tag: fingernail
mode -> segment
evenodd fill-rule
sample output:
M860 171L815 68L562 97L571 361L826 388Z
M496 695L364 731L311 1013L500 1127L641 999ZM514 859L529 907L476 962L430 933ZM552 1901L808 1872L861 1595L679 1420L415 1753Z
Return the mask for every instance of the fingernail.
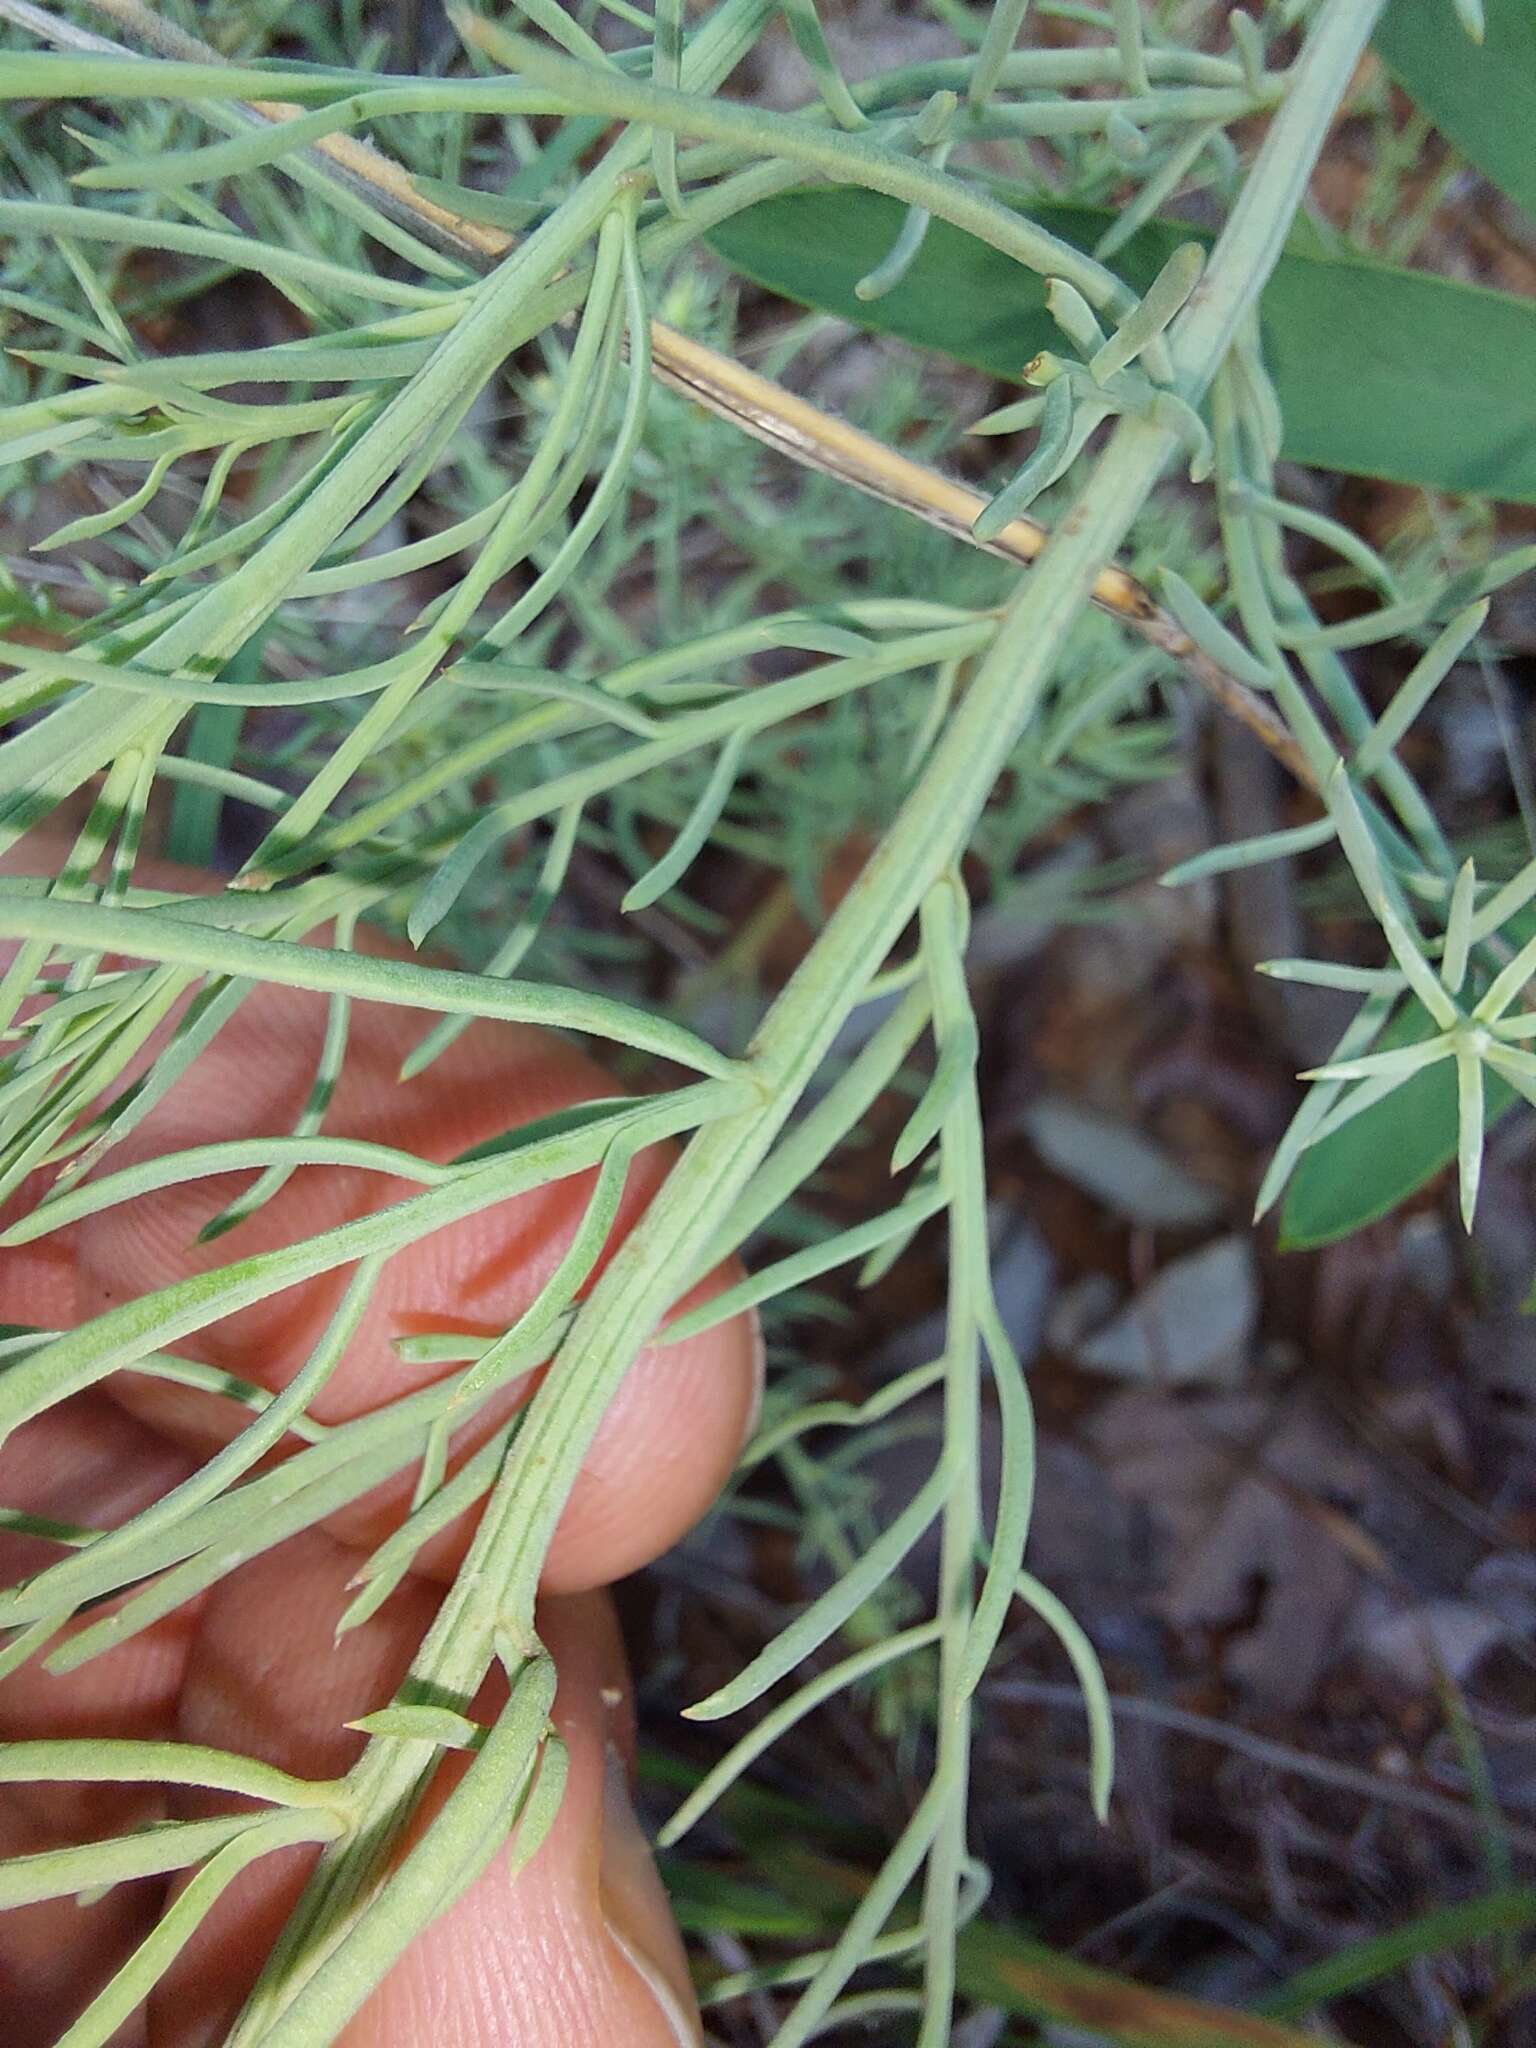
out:
M766 1375L766 1346L761 1321L755 1311L750 1311L753 1350L752 1371L752 1394L749 1412L742 1438L744 1447L756 1434L763 1410Z
M627 1765L615 1744L608 1743L605 1755L599 1883L600 1904L606 1931L650 1993L680 2048L702 2048L703 2033L683 1954L648 1843L629 1797Z

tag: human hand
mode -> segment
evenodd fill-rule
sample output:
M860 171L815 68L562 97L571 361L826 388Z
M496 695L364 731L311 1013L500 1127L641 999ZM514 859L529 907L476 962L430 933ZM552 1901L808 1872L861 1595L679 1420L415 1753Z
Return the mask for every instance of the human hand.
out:
M571 2048L661 2048L699 2038L683 1952L626 1791L633 1736L624 1654L604 1585L659 1554L708 1508L749 1428L761 1372L755 1328L741 1317L686 1343L641 1354L599 1430L548 1557L538 1627L560 1673L553 1721L569 1748L569 1783L554 1830L518 1877L499 1857L398 1963L342 2035L349 2048ZM466 1548L470 1516L424 1547L416 1571L371 1620L334 1640L354 1572L410 1503L410 1471L312 1530L260 1554L184 1609L65 1677L31 1662L0 1685L0 1739L99 1734L190 1741L246 1752L308 1778L342 1775L364 1744L345 1724L388 1703ZM374 1173L306 1168L231 1237L198 1247L195 1234L251 1177L222 1175L141 1197L0 1258L0 1320L59 1329L176 1279L328 1228L407 1192ZM396 1145L439 1160L558 1107L614 1091L601 1070L564 1042L531 1027L476 1023L416 1081L395 1078L426 1024L419 1013L359 1003L326 1132ZM346 1356L312 1407L317 1420L334 1423L399 1397L448 1369L402 1365L391 1338L441 1328L496 1334L534 1299L576 1227L593 1178L586 1173L480 1213L393 1258ZM221 1397L141 1375L120 1374L18 1429L0 1455L0 1503L38 1516L111 1527L176 1485L245 1418ZM287 1131L307 1092L325 1024L323 998L271 986L254 992L208 1051L110 1159L109 1171L195 1143ZM70 1898L23 1908L0 1919L0 1992L13 2048L51 2045L156 1924L177 1884L141 1879L82 1906ZM113 2048L203 2048L224 2038L317 1854L306 1846L270 1855L233 1882ZM103 1838L161 1819L230 1810L231 1798L156 1786L0 1786L0 1856ZM344 1272L299 1285L189 1337L179 1349L273 1390L302 1367L346 1280ZM56 1561L56 1545L0 1534L0 1579L10 1584ZM637 1160L613 1240L630 1228L666 1170L660 1149ZM531 1377L498 1395L454 1449L464 1456L532 1392ZM1 1226L37 1203L36 1179L0 1211ZM44 851L6 864L50 873Z

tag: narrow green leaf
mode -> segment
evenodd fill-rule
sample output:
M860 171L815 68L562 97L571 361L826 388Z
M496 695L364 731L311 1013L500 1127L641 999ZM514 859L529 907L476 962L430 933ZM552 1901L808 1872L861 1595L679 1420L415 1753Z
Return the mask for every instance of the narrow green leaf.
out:
M855 285L856 296L866 302L880 297L895 287L910 268L921 248L931 221L931 214L925 209L915 206L908 209L899 234L882 262Z
M56 2048L104 2048L157 1984L230 1883L260 1857L313 1837L305 1816L284 1815L247 1830L209 1857L169 1904L142 1943L56 2043Z
M1441 980L1452 996L1459 993L1465 976L1469 958L1472 916L1475 908L1477 885L1475 863L1470 857L1462 865L1453 888L1440 967Z
M1083 359L1089 359L1105 346L1106 336L1092 308L1077 289L1062 278L1047 280L1045 291L1046 305L1053 319Z
M1123 73L1128 93L1139 97L1149 95L1152 89L1147 67L1143 31L1141 0L1110 0L1110 12L1120 53Z
M266 1817L242 1814L207 1820L165 1823L137 1833L80 1846L19 1856L0 1865L0 1911L43 1900L73 1895L151 1875L159 1875L195 1864L236 1838L264 1825ZM326 1840L340 1832L340 1822L311 1808L305 1829L308 1839Z
M583 807L578 801L559 812L534 889L506 938L482 970L485 974L499 978L512 975L533 944L551 907L558 897L576 844ZM439 1058L473 1021L466 1016L446 1017L425 1034L402 1063L398 1078L403 1083L413 1078Z
M1190 638L1217 662L1252 688L1268 691L1274 688L1275 678L1270 669L1227 629L1183 577L1169 567L1164 567L1159 580L1162 593L1179 624Z
M992 499L972 523L975 539L984 543L993 540L1014 519L1026 512L1035 499L1064 472L1072 431L1074 411L1071 383L1067 377L1059 376L1046 389L1037 442L1021 469Z
M1357 968L1337 963L1296 959L1279 959L1256 963L1256 971L1280 981L1368 994L1399 992L1405 985L1403 976L1395 970Z
M360 1589L335 1626L337 1638L363 1623L384 1604L404 1578L423 1543L481 1498L494 1482L520 1418L514 1417L433 1493L412 1510L404 1522L372 1552L351 1583L361 1582Z
M316 1138L235 1139L154 1156L118 1173L78 1185L18 1218L0 1238L0 1246L9 1248L37 1240L86 1217L168 1187L185 1185L193 1180L272 1165L345 1167L379 1173L435 1187L454 1177L452 1169L418 1159L416 1155L363 1140Z
M1501 1933L1525 1931L1536 1924L1536 1888L1512 1888L1422 1914L1385 1933L1350 1944L1260 1999L1257 2010L1275 2018L1297 2018L1334 1998L1369 1985L1417 1960Z
M760 1754L819 1705L891 1663L935 1642L943 1624L932 1620L870 1645L811 1678L801 1689L762 1718L703 1779L663 1827L657 1839L664 1848L680 1840Z
M865 126L867 118L852 96L828 44L816 7L816 0L780 0L789 29L798 49L813 73L818 91L829 111L842 128L853 131Z
M936 1185L914 1192L893 1208L764 1268L667 1325L654 1341L667 1346L693 1337L743 1311L878 1248L893 1237L904 1237L946 1205L944 1189Z
M643 909L658 901L680 880L709 837L733 791L748 730L742 727L727 739L689 815L664 855L632 885L622 900L620 908L626 915Z
M514 1875L530 1861L548 1834L562 1804L569 1771L569 1752L564 1740L551 1734L545 1741L537 1763L533 1782L517 1811L514 1830L506 1852L508 1871Z
M1474 1222L1481 1179L1483 1140L1486 1123L1483 1063L1472 1050L1458 1050L1455 1059L1458 1087L1458 1168L1460 1207L1464 1227L1470 1232Z
M1199 243L1187 240L1175 249L1135 308L1118 323L1115 333L1096 351L1088 367L1095 380L1102 383L1137 359L1167 328L1193 292L1204 266L1204 251Z
M713 1720L726 1717L752 1703L827 1641L897 1568L940 1511L954 1480L941 1463L906 1507L839 1581L810 1605L729 1683L684 1711L688 1719Z
M527 229L541 209L536 199L511 197L506 193L493 193L413 172L409 182L422 197L467 219L519 233Z
M1226 872L1258 865L1316 849L1330 842L1337 831L1331 817L1326 817L1309 824L1215 847L1168 870L1160 879L1163 886L1173 888Z
M1389 1213L1456 1159L1458 1147L1458 1087L1455 1063L1448 1058L1418 1072L1303 1154L1293 1175L1282 1212L1281 1244L1287 1250L1311 1249L1334 1241ZM1410 1000L1379 1038L1382 1051L1412 1045L1435 1034L1437 1027L1418 1003ZM1514 1091L1495 1073L1486 1074L1484 1127L1493 1125L1515 1101Z
M378 1252L389 1252L490 1203L596 1164L608 1148L609 1135L600 1120L576 1126L544 1142L513 1147L509 1158L489 1157L474 1172L454 1175L444 1184L288 1245L191 1276L118 1305L40 1347L0 1377L0 1428L6 1431L82 1388L226 1314L309 1278ZM657 1136L673 1135L706 1117L721 1098L689 1088L649 1100L644 1114ZM724 1093L739 1104L740 1096L733 1086Z
M458 840L420 890L407 916L407 933L412 945L420 949L443 918L448 915L480 864L507 833L498 815L493 811L473 824Z
M1016 1583L1019 1595L1052 1630L1068 1656L1083 1693L1090 1743L1090 1796L1096 1818L1106 1822L1113 1783L1115 1746L1112 1704L1100 1660L1088 1636L1062 1601L1030 1572L1021 1570Z
M733 1073L735 1064L678 1025L602 996L420 966L413 963L310 947L182 922L156 912L110 909L97 905L34 901L8 890L0 893L0 934L51 939L57 946L112 949L132 956L415 1008L542 1023L609 1037L711 1074Z
M396 1703L347 1723L348 1728L370 1735L425 1742L436 1746L457 1749L477 1749L487 1733L483 1725L449 1708L425 1703Z
M255 1758L191 1743L93 1736L89 1738L41 1739L0 1744L0 1783L176 1783L232 1792L284 1806L335 1807L339 1785L297 1778Z
M983 106L994 89L1003 64L1017 40L1031 0L996 0L990 11L985 33L967 92L970 105Z
M1346 254L1325 258L1288 252L1278 264L1260 305L1266 354L1283 409L1285 458L1437 489L1536 503L1536 435L1531 432L1529 394L1536 382L1536 303ZM1027 360L1056 339L1041 278L937 218L902 282L875 302L859 300L853 286L883 258L900 226L902 207L877 193L846 188L797 192L757 203L707 237L726 262L776 293L1017 381ZM1210 239L1185 223L1153 220L1116 251L1115 266L1128 284L1143 292L1181 243ZM1118 217L1097 207L1031 206L1035 224L1082 249L1092 248ZM1506 134L1536 183L1528 115L1511 113ZM1397 0L1396 15L1445 16L1450 37L1461 36L1448 9L1424 0ZM1536 69L1508 73L1509 92L1529 94ZM1522 0L1504 0L1503 12L1517 11Z
M1484 624L1490 607L1485 598L1456 613L1420 657L1356 752L1353 767L1358 778L1376 773L1391 756L1436 689Z
M180 1483L127 1521L46 1574L49 1605L78 1606L86 1599L134 1577L146 1545L165 1532L174 1531L200 1509L227 1492L286 1434L291 1421L300 1417L340 1361L365 1312L378 1279L382 1262L367 1258L358 1264L336 1309L300 1372L239 1434Z

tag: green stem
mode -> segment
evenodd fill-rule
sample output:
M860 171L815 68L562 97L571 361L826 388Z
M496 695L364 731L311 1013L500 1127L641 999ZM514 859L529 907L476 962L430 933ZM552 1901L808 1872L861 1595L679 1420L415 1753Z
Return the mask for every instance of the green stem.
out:
M747 1057L758 1099L700 1129L578 1315L518 1434L465 1563L414 1663L411 1683L470 1699L499 1639L536 1654L534 1603L544 1557L599 1422L647 1336L661 1322L721 1218L743 1194L863 990L868 962L885 958L933 884L960 855L1025 723L1036 709L1103 564L1112 559L1176 447L1175 437L1146 419L1123 420L1031 572L1023 578L971 683L895 822L770 1012ZM1201 286L1169 337L1183 385L1202 392L1272 269L1312 165L1379 8L1370 0L1324 0L1279 112ZM373 1742L348 1781L361 1821L349 1843L326 1852L230 2045L248 2044L321 1971L350 1930L384 1907L367 1896L390 1845L415 1809L433 1768L389 1741ZM582 70L534 50L527 71L569 81L583 103L617 115L762 149L790 141L757 116L732 126L731 111ZM891 190L888 152L794 126L796 149L828 145L824 167ZM908 1837L906 1855L913 1868L943 1823L943 1801L934 1787ZM884 1912L882 1888L905 1883L905 1866L889 1870L866 1905ZM896 195L926 205L934 197L927 180ZM930 209L952 217L953 181L942 180L944 206Z
M987 1265L985 1177L973 1091L969 1081L944 1121L941 1141L945 1181L950 1200L949 1299L943 1420L945 1457L955 1463L942 1523L937 1611L940 1619L939 1699L934 1782L947 1786L947 1799L927 1867L922 1911L929 1961L924 2012L917 2048L942 2048L949 2038L954 1992L954 1931L966 1859L972 1687L965 1683L968 1646L974 1610L974 1563L981 1535L978 1455L980 1349L974 1279Z

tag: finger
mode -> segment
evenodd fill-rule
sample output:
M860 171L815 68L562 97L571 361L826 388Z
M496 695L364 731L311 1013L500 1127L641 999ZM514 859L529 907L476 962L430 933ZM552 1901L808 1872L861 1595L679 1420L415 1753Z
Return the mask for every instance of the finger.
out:
M441 2048L568 2048L573 2041L661 2048L699 2040L682 1951L626 1792L627 1680L612 1610L600 1595L545 1602L538 1625L561 1673L553 1719L570 1752L570 1781L553 1832L515 1878L500 1855L393 1969L341 2036L347 2048L399 2048L428 2041ZM362 1740L343 1725L392 1697L436 1602L428 1587L407 1584L383 1612L333 1645L332 1635L357 1555L313 1532L244 1569L211 1595L190 1660L179 1725L186 1739L239 1747L306 1775L334 1775L350 1765ZM151 2003L150 2048L203 2048L225 2036L313 1864L314 1851L300 1849L248 1871L204 1923Z
M19 1428L0 1451L0 1503L51 1522L114 1526L185 1477L190 1461L109 1402L93 1395ZM95 1902L47 1901L0 1915L0 1969L7 2048L40 2048L55 2041L145 1936L161 1911L164 1883L148 1880L114 1889ZM172 1733L196 1612L185 1610L66 1676L54 1677L38 1659L24 1665L0 1686L0 1741L102 1735L164 1740ZM122 1835L166 1817L163 1787L66 1783L0 1786L0 1859ZM0 1582L9 1584L35 1573L64 1554L58 1544L8 1531L0 1533Z
M62 1232L24 1247L0 1250L0 1323L49 1330L71 1327L76 1317L78 1293L72 1233ZM0 1202L0 1233L29 1213L44 1192L45 1175L31 1175L8 1201Z
M759 1374L756 1330L744 1317L678 1346L642 1353L601 1430L549 1558L546 1585L560 1591L604 1583L659 1555L702 1514L722 1486L751 1420ZM495 1336L535 1300L577 1228L596 1179L590 1171L506 1200L401 1251L387 1266L348 1353L311 1408L320 1421L338 1421L401 1396L451 1368L402 1365L394 1339L439 1329ZM445 1160L508 1128L613 1091L611 1080L572 1046L535 1028L477 1023L424 1076L401 1084L398 1069L422 1028L418 1015L360 1003L325 1129ZM230 1236L199 1247L196 1235L249 1177L222 1176L161 1191L88 1219L77 1232L82 1315L196 1272L326 1231L414 1190L362 1170L320 1168L297 1172L279 1196ZM209 1052L112 1158L115 1166L200 1143L289 1128L309 1087L324 1027L324 1002L304 993L267 987L251 997ZM180 1349L276 1390L300 1369L337 1305L346 1277L340 1272L288 1289L182 1341ZM204 1450L229 1430L227 1403L164 1383L120 1379L112 1390L184 1443ZM672 1149L655 1146L636 1159L603 1264L638 1218L666 1170ZM400 1517L410 1490L410 1477L333 1526L343 1539L372 1544ZM468 1537L462 1526L423 1561L435 1573L452 1572ZM532 1391L531 1376L488 1409L474 1442Z
M700 1517L722 1486L753 1415L761 1369L756 1327L743 1317L688 1343L641 1354L601 1430L548 1558L546 1585L560 1591L604 1583L659 1554ZM605 1072L568 1042L535 1027L476 1021L426 1073L402 1084L398 1069L429 1024L421 1013L372 1003L354 1006L346 1060L324 1123L328 1133L394 1145L438 1162L552 1111L617 1091ZM229 1175L157 1192L28 1249L7 1294L29 1306L14 1319L64 1326L175 1280L327 1230L416 1191L409 1185L359 1170L320 1168L297 1172L279 1196L230 1236L199 1247L196 1235L252 1178ZM387 1267L360 1331L311 1412L330 1422L379 1406L452 1368L402 1364L393 1340L433 1329L499 1335L535 1298L573 1236L596 1179L586 1172L499 1204L399 1253ZM188 1074L110 1156L108 1171L190 1145L290 1131L312 1084L325 1029L327 1002L314 993L260 986ZM247 1308L182 1343L187 1352L275 1390L299 1370L339 1299L347 1275L324 1275ZM200 1452L226 1440L245 1418L216 1396L135 1376L115 1375L110 1390L136 1413ZM410 1474L334 1525L342 1537L372 1545L399 1518L411 1494ZM656 1146L636 1160L603 1264L644 1210L674 1154ZM458 1445L461 1456L532 1393L532 1378L505 1392ZM467 1523L443 1535L421 1559L422 1569L450 1575L467 1543ZM203 887L207 879L149 862L139 878L160 886ZM50 849L33 844L8 861L49 872ZM390 950L378 936L359 933L365 951Z

